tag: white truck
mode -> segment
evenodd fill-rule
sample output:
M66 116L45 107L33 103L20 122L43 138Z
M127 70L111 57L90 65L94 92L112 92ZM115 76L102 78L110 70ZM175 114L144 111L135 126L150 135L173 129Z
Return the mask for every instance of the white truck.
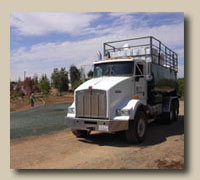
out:
M74 103L68 108L68 112L65 118L68 127L72 129L72 133L78 137L87 137L91 131L113 132L124 131L128 142L133 143L141 143L145 138L147 128L147 124L157 119L170 123L178 119L179 107L179 102L177 94L177 83L176 81L178 68L178 57L176 53L170 49L157 39L151 36L139 38L108 42L104 43L104 60L99 55L99 60L94 62L94 71L93 78L80 85L74 92Z

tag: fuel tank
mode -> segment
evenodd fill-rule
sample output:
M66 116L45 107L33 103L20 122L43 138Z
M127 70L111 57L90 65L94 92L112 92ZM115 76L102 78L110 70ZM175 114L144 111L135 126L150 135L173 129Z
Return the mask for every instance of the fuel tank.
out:
M152 81L148 82L148 100L150 104L152 104L161 103L163 99L163 96L172 95L176 95L178 87L177 81L176 80L176 76L177 76L175 71L165 67L161 66L157 64L152 63L151 66L151 74L153 78Z

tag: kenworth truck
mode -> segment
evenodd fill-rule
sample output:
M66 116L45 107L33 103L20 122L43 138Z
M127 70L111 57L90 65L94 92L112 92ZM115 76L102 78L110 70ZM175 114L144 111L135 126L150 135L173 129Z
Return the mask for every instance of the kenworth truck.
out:
M145 138L148 123L158 119L170 123L177 120L179 112L179 102L177 94L177 80L176 82L178 67L178 55L156 38L150 36L139 38L108 42L104 43L104 60L99 53L99 59L93 63L94 65L93 78L80 85L74 92L74 102L68 109L67 117L65 117L67 125L72 129L72 133L78 137L87 137L91 131L113 132L124 131L128 142L133 143L141 143Z

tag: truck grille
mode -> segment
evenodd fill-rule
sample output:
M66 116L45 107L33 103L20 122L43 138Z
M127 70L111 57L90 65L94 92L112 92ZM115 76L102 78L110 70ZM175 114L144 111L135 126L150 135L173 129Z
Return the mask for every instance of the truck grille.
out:
M82 90L76 92L76 113L76 117L80 117L95 118L106 118L106 92L102 90L92 90L91 94L88 90Z

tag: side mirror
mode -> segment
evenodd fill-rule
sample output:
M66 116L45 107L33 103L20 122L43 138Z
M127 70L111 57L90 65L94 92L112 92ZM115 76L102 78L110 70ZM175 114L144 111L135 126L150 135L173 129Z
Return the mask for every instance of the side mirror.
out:
M152 75L148 75L147 77L146 75L146 80L149 81L153 80L153 76Z

